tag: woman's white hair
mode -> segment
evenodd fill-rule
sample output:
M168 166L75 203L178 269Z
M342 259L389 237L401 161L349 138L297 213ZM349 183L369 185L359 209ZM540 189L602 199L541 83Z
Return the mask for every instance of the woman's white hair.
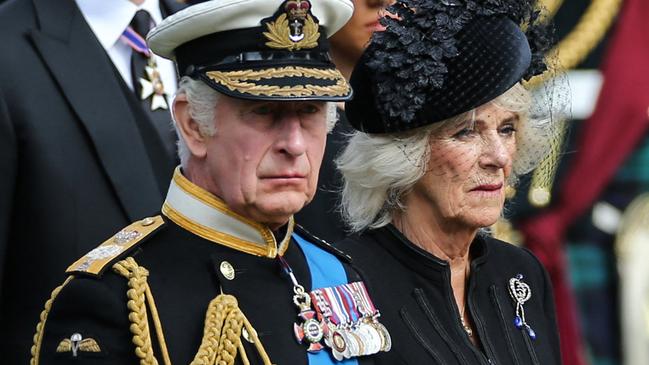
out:
M391 223L395 211L404 209L402 199L424 175L428 168L431 134L447 125L466 121L476 111L472 110L444 121L406 132L386 135L372 135L356 131L352 133L346 148L335 162L343 177L341 209L347 224L353 233L369 228L378 228ZM517 150L513 163L513 172L508 183L513 184L517 181L517 177L534 169L542 159L549 152L550 140L556 136L550 118L538 119L529 118L529 112L532 102L530 93L521 84L517 84L502 95L492 101L495 105L518 114L519 122L516 133Z
M180 79L176 95L185 95L187 99L190 117L198 123L200 132L205 136L213 136L216 132L216 121L214 112L219 99L220 93L201 81L185 76ZM184 139L179 131L176 122L174 124L178 138L177 146L180 162L182 167L186 167L187 162L191 154ZM329 102L326 109L327 132L330 132L334 127L338 119L335 103Z

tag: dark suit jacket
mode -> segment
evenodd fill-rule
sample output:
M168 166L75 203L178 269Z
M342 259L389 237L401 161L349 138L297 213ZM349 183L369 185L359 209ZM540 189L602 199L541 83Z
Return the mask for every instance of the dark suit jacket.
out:
M169 184L162 176L171 176L174 162L170 156L151 156L151 138L140 133L149 117L137 121L132 108L123 89L123 84L109 58L93 34L73 0L17 0L4 3L0 9L0 107L0 351L5 364L27 363L35 325L43 304L52 288L60 284L67 265L130 222L153 213L161 206L163 189ZM169 172L156 175L153 167L169 165ZM167 10L172 13L179 7L168 1Z

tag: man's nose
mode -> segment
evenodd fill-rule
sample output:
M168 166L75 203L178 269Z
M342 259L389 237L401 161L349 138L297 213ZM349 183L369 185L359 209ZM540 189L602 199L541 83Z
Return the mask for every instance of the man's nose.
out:
M277 147L280 152L296 157L305 153L307 148L302 124L298 116L295 112L289 112L282 115L280 123L281 127L279 133Z

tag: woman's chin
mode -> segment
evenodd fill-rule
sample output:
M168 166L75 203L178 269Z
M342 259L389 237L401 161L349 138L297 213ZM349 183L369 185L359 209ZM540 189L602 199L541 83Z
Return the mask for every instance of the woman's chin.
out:
M476 210L469 216L466 219L470 226L477 228L484 228L489 227L496 223L501 216L502 212L502 208L493 207L493 208L484 209Z

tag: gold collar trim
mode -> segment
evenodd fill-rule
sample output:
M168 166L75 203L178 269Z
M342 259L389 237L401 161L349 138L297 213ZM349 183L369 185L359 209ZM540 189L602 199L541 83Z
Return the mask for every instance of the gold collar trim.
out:
M240 215L229 209L225 203L217 197L194 184L182 175L180 168L176 168L167 196L162 208L162 213L171 220L183 228L207 240L253 255L273 258L284 253L288 247L294 226L294 219L290 217L286 234L282 241L278 245L274 236L269 228Z

